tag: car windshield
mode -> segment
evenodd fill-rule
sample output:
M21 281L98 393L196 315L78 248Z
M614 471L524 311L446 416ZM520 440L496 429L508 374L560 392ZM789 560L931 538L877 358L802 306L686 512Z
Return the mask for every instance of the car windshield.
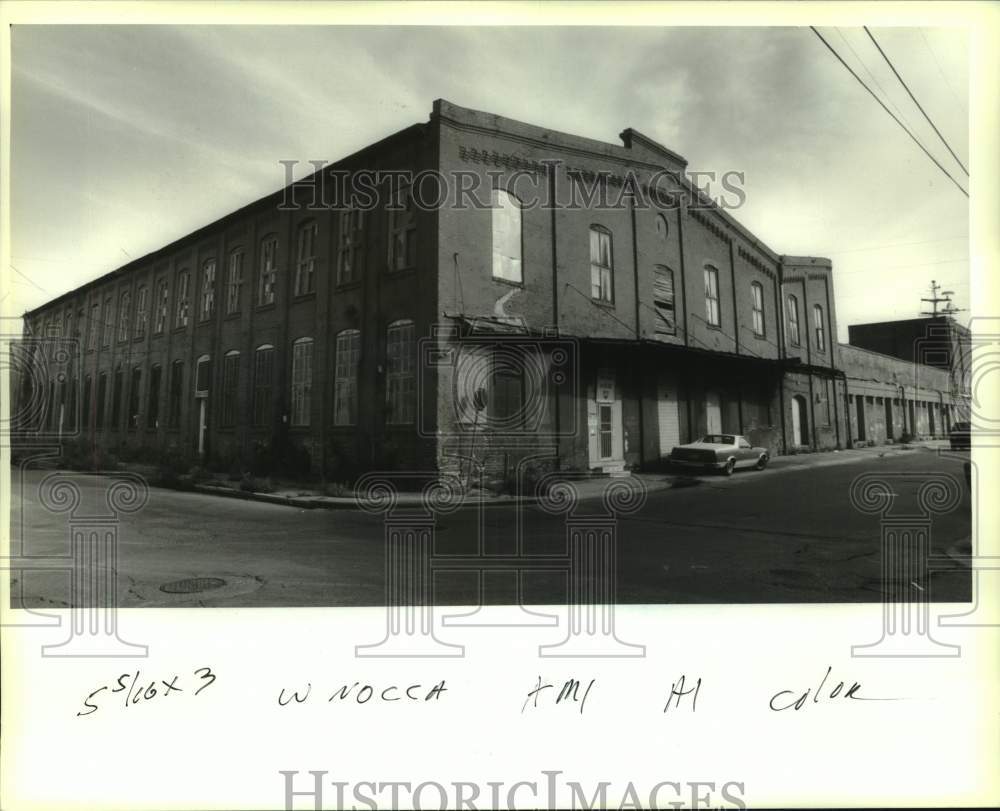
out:
M717 434L711 434L703 437L702 442L709 444L716 444L731 445L735 443L735 435Z

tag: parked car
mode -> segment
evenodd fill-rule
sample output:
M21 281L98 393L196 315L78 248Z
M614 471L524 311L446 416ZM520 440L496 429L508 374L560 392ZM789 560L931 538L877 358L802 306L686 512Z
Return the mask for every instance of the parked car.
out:
M707 434L697 441L673 448L668 458L670 463L681 467L718 470L730 476L737 467L751 467L760 470L767 466L769 454L765 448L755 447L743 436L732 434Z
M949 435L950 447L953 450L969 450L971 443L971 426L969 422L957 422L952 425Z

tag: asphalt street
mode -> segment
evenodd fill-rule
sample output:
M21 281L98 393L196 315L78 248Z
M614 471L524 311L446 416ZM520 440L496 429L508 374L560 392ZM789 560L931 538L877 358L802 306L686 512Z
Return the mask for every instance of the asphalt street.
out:
M694 485L651 492L642 510L612 522L617 541L617 601L623 603L789 603L880 602L883 594L880 517L855 509L848 497L853 480L863 473L885 473L893 488L893 515L920 514L917 491L928 476L951 475L961 484L961 501L953 511L931 518L931 554L949 565L945 550L970 534L971 504L959 456L922 450L903 455L867 458L849 463L784 470L738 471L733 477L703 476ZM147 504L135 514L122 514L118 525L117 599L119 606L372 606L386 603L385 524L380 516L347 510L304 509L153 488ZM561 604L567 599L567 519L534 505L462 509L436 518L432 560L435 604ZM70 553L70 517L43 507L37 488L49 471L12 471L12 554L33 558L39 568L12 572L12 607L40 608L68 605L72 600L66 558ZM969 570L956 565L933 575L930 585L932 600L969 601L972 590ZM65 473L79 486L84 496L75 517L107 512L105 497L110 477ZM573 519L594 519L602 527L600 499L579 502ZM204 590L175 593L173 583L199 578Z

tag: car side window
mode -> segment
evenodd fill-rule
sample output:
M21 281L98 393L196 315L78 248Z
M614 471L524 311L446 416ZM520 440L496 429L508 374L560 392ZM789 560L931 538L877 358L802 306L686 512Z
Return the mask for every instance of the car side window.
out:
M739 447L742 448L749 448L751 447L749 442L745 439L740 439L739 443Z

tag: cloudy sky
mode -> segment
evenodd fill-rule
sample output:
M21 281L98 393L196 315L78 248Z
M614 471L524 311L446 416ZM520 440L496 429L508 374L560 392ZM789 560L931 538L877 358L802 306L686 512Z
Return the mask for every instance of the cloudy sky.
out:
M821 255L832 258L842 339L848 323L916 316L932 278L954 291L957 306L968 307L968 201L846 71L808 28L496 28L15 26L12 41L12 282L18 313L114 268L283 185L282 159L336 159L394 131L426 119L436 98L612 143L630 125L687 157L691 170L745 172L746 204L734 214L778 253ZM968 167L968 49L962 29L874 28L873 33L964 164ZM965 188L967 179L914 106L862 29L821 28L828 40Z

